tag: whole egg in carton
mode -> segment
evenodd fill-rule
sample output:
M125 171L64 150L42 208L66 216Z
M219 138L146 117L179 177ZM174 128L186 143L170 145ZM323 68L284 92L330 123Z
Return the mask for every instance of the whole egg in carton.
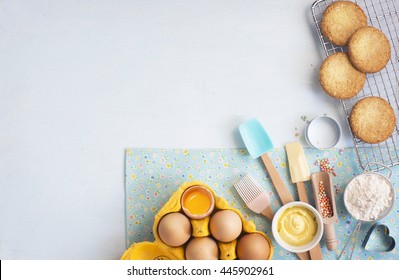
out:
M240 211L229 206L226 199L216 196L215 192L207 185L199 181L184 182L154 217L153 231L155 238L155 242L143 242L135 243L123 253L122 260L162 260L211 259L229 260L242 259L272 259L274 248L270 238L262 232L257 231L254 223L244 219Z

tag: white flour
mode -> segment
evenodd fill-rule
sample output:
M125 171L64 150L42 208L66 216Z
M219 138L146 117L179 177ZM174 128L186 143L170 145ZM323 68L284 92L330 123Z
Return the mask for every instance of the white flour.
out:
M375 174L368 174L366 173L354 179L347 187L345 195L345 201L348 212L355 218L364 221L372 221L380 218L384 211L391 206L393 195L391 192L391 187L384 178Z

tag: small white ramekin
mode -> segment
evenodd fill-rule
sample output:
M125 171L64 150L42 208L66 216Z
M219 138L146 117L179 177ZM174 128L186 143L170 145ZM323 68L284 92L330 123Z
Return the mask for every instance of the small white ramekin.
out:
M318 211L312 206L310 204L298 201L294 201L296 202L291 202L284 205L276 212L273 218L272 223L272 233L277 243L283 248L290 252L299 253L308 251L315 247L320 241L322 237L324 229L322 218ZM295 207L296 206L302 207L311 211L314 215L316 217L317 229L316 233L314 237L308 244L301 246L294 246L287 243L281 238L279 233L277 229L278 221L285 210L291 207Z

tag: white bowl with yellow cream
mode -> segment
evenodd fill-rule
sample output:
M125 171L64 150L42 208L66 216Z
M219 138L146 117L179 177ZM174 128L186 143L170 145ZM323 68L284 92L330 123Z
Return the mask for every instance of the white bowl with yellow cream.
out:
M282 247L290 252L299 253L308 251L316 246L320 241L324 231L322 218L318 211L315 208L308 204L303 202L292 202L284 205L274 215L272 223L272 233L277 243Z

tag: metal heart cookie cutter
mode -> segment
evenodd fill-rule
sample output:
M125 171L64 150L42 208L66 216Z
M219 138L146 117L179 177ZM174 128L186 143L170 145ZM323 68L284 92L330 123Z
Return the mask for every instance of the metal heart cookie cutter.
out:
M396 244L395 239L389 235L390 232L388 226L381 223L376 223L371 226L364 239L362 246L365 250L372 252L390 252L395 248ZM375 238L370 238L373 236Z

